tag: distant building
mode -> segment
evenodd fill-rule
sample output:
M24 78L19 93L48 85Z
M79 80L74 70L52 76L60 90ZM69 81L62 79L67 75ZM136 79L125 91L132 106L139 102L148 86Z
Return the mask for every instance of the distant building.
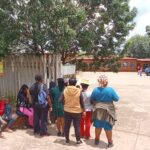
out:
M150 67L150 58L148 59L142 59L127 57L125 57L120 60L121 68L120 67L119 71L126 72L133 72L137 71L137 67L140 66L144 69L143 70L147 67Z
M141 59L129 57L125 57L121 59L120 58L120 62L119 60L121 66L119 70L121 72L135 72L137 71L137 67L140 66L144 69L143 70L147 67L150 67L150 58L145 59ZM87 63L85 64L89 64L93 62L93 58L91 57L83 57L82 59L81 57L82 62ZM101 68L97 71L107 71L107 68ZM80 58L78 58L78 62L80 60Z

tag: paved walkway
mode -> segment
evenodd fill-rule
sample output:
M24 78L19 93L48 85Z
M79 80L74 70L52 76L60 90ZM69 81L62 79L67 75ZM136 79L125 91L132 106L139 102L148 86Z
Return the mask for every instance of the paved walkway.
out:
M118 118L118 120L114 128L113 133L114 147L110 150L150 150L150 91L150 77L144 76L140 77L135 73L117 73L119 74L111 73L105 73L109 78L109 85L115 88L120 96L120 102L116 103ZM49 130L52 135L49 137L40 138L39 136L33 136L32 130L28 129L29 130L18 130L11 134L9 133L4 133L6 139L0 139L0 150L69 150L73 150L77 149L81 150L86 149L91 150L96 149L94 150L106 149L107 141L103 131L101 138L101 142L99 146L94 146L94 129L92 126L91 132L92 136L89 141L83 140L83 144L79 145L75 145L75 140L73 128L72 126L71 131L71 144L64 144L64 137L56 137L56 131L54 126L49 126ZM91 84L90 88L95 87L97 83L96 80L100 73L86 73L80 72L76 75L79 80L85 78L90 80Z

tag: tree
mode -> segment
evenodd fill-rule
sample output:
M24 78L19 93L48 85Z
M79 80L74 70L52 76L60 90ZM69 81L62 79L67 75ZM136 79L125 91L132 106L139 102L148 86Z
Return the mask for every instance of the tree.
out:
M76 43L75 39L76 35L76 29L85 17L84 8L83 10L75 5L72 1L66 0L61 1L55 0L27 0L29 1L21 0L12 0L4 1L6 0L1 0L0 7L1 17L5 15L6 21L0 27L1 31L1 35L8 37L13 36L15 38L11 38L10 41L5 44L5 48L1 43L1 50L3 49L6 53L11 47L11 51L15 49L17 52L21 50L28 52L43 53L46 51L50 51L53 53L62 53L62 58L64 61L68 53L72 53L72 49L74 49L74 43ZM3 30L4 26L8 29L7 24L11 26L11 31L14 31L11 36L8 32L6 34ZM15 30L16 28L18 33L14 34ZM7 41L6 37L3 41Z
M115 62L119 59L118 57L120 54L121 50L121 46L124 42L125 41L125 37L128 35L129 31L133 29L135 24L134 25L133 19L136 15L137 10L134 7L131 11L128 4L128 0L80 0L80 5L85 8L87 17L86 21L84 22L83 23L80 29L78 34L79 46L82 47L82 50L86 51L86 54L91 54L94 56L94 60L93 67L97 67L95 69L100 66L104 67L106 66L111 69L115 69L116 71L116 66L118 66L119 65Z
M150 58L150 37L146 36L148 35L141 36L143 35L136 35L132 37L127 41L126 45L125 43L125 48L124 53L126 56L138 58Z
M136 14L136 10L135 8L131 10L128 4L128 0L6 0L1 0L0 5L0 17L3 18L5 16L4 20L0 25L1 36L5 38L0 39L1 45L1 50L7 51L11 48L19 50L19 49L23 49L27 52L31 52L42 53L45 51L50 51L54 53L61 53L63 62L65 62L66 58L76 56L80 51L84 51L86 55L92 55L96 63L93 63L93 66L106 66L113 69L116 63L117 58L114 56L119 56L120 52L120 46L124 41L130 30L134 28L134 24L133 20ZM6 29L5 33L3 30L4 25ZM8 36L11 39L7 40ZM7 32L7 31L11 31L11 33ZM108 59L104 59L107 57Z
M146 26L146 32L149 37L150 35L150 25L148 26Z
M2 0L0 3L0 21L1 19L0 24L0 56L6 54L8 52L8 48L11 43L18 38L19 33L18 29L14 25L14 20L12 16L11 17L11 9L9 1L4 1ZM10 10L10 12L8 11L9 10ZM3 9L4 8L6 9Z

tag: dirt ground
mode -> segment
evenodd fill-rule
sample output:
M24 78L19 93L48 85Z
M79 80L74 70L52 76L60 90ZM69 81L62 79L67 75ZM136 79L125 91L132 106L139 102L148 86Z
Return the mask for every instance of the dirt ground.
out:
M115 104L117 108L117 116L118 120L114 128L113 133L114 147L110 148L112 150L150 150L150 77L144 75L142 76L138 76L137 73L102 73L82 72L78 72L77 77L79 81L78 85L82 79L88 79L90 82L90 90L97 86L97 79L100 74L104 74L108 76L109 80L109 86L112 86L117 92L121 100ZM91 139L87 140L83 140L83 144L79 145L75 144L74 130L72 126L70 135L71 139L71 143L66 145L63 137L56 137L56 129L54 125L50 125L49 130L52 136L48 137L41 138L38 136L34 136L31 129L25 130L17 130L13 133L4 133L5 139L0 139L0 150L50 150L74 150L77 148L81 150L85 149L92 150L106 149L107 145L107 141L104 132L102 132L100 145L95 147L94 142L94 126L91 127Z

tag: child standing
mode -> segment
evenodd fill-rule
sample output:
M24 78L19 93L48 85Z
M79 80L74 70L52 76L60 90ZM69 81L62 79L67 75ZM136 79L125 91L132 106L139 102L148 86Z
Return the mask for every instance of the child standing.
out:
M88 92L89 82L88 80L82 80L81 84L82 90L83 101L84 103L85 111L86 112L82 113L82 116L80 124L80 133L81 137L85 137L83 138L88 139L90 138L90 134L91 118L91 114L92 106L90 101L91 93L89 90Z

